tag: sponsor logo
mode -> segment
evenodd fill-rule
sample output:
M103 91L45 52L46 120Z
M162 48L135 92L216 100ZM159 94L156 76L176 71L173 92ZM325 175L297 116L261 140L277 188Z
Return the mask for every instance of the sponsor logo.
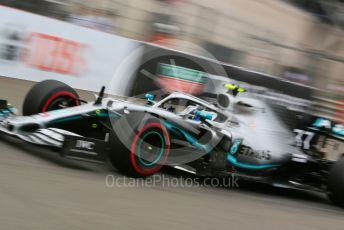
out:
M238 154L240 154L240 155L254 158L262 160L271 160L271 155L269 150L264 150L260 151L258 150L254 150L251 148L246 146L242 146L239 151Z
M205 88L205 84L207 83L208 77L207 73L200 71L195 70L174 65L166 64L159 63L158 70L157 72L159 77L157 84L162 88L170 92L177 91L181 91L186 93L195 94L199 94L203 92Z
M34 32L28 32L19 26L6 25L2 28L0 28L0 58L1 60L13 63L24 63L28 66L35 69L67 75L80 75L85 70L87 63L85 56L85 52L88 46L79 42L60 37L42 33Z
M86 45L67 39L59 37L41 33L36 33L34 32L29 34L27 41L27 44L30 48L24 57L25 63L31 67L46 71L54 72L62 74L71 75L79 75L81 70L80 67L85 66L86 62L84 58L84 52Z
M76 143L75 147L77 148L89 150L93 150L95 145L95 144L96 143L87 141L81 140L77 140Z

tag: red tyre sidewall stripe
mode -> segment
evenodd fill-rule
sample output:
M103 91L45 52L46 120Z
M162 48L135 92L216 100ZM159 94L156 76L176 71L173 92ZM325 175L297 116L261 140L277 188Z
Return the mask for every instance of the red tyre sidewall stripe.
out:
M130 157L131 163L135 171L141 174L142 175L149 175L154 173L160 170L163 165L166 161L170 151L170 137L168 132L166 128L161 124L157 122L153 122L145 125L135 136L131 145L130 153ZM165 138L165 142L166 148L163 158L155 167L149 168L145 168L141 167L137 161L135 151L136 153L136 150L137 144L141 137L144 132L145 131L150 128L157 128L161 129Z
M60 97L70 97L74 99L75 99L76 103L76 105L80 105L80 103L77 98L76 95L68 91L60 91L56 93L52 95L51 95L45 103L42 109L42 112L47 112L47 110L49 106L51 103L52 102L56 99Z

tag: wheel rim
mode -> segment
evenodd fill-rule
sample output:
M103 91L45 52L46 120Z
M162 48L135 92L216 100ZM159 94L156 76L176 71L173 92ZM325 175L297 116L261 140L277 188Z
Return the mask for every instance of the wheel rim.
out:
M80 104L78 99L77 98L73 93L67 91L63 91L54 94L48 98L48 99L43 106L42 111L43 112L51 111L66 108L76 106Z
M133 169L139 174L147 176L159 171L166 161L170 151L170 138L169 134L167 130L161 123L157 122L147 123L143 128L142 127L134 138L131 144L130 151L130 159ZM142 148L149 147L149 143L153 141L159 140L153 146L158 148L152 148L152 151L156 154L152 154L148 161L143 157L144 152L141 152ZM148 137L153 139L147 141L148 145L143 146L142 144L145 142L141 141L147 139ZM140 146L141 150L138 149ZM146 133L148 135L145 137Z
M143 135L143 136L138 143L137 150L137 158L140 164L145 167L152 167L156 165L161 159L165 150L165 142L163 137L159 132L155 131L150 131Z

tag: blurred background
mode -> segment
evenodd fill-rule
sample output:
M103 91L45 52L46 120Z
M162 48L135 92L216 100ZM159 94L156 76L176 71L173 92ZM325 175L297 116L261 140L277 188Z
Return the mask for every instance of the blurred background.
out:
M206 50L219 61L246 68L250 70L272 75L276 77L314 87L318 89L314 98L326 107L339 107L335 104L344 105L344 80L343 76L344 68L344 0L173 0L94 0L1 0L1 4L54 18L82 26L142 41L155 43L159 45L203 56L210 56L194 47L201 47Z
M225 90L223 83L237 83L249 90L242 97L255 97L270 108L254 108L255 112L264 114L242 124L256 132L264 115L271 124L277 123L269 111L274 113L282 125L291 130L309 125L302 116L307 115L331 119L331 126L344 130L344 117L344 0L0 0L0 98L4 98L20 109L25 95L34 82L50 79L59 80L77 89L83 99L94 100L94 93L104 86L115 94L123 96L144 95L159 88L157 84L159 77L167 75L177 83L187 79L192 84L180 84L180 88L193 89L217 95L217 89ZM238 229L299 229L344 229L343 210L330 205L324 194L294 191L239 182L241 189L212 188L204 187L180 188L159 186L108 187L104 184L108 175L123 179L122 175L107 167L62 159L55 153L2 136L0 148L1 157L0 166L0 229L121 229L125 226L130 229L196 229L227 228L231 226ZM319 144L323 153L343 153L343 141L321 136ZM284 131L273 127L259 130L273 137ZM165 81L167 86L176 87L169 81ZM215 58L219 63L202 57ZM130 94L124 91L131 86ZM243 109L243 117L249 117ZM205 82L203 72L207 73Z

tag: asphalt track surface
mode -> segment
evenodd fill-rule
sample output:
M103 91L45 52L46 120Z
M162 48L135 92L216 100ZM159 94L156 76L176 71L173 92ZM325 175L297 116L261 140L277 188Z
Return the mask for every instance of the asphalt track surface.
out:
M172 186L172 182L158 183L154 186L145 186L134 187L109 165L99 165L62 159L56 153L23 143L16 139L0 136L0 229L98 229L198 229L273 229L308 230L321 229L325 230L338 229L344 229L344 210L334 206L321 194L280 189L261 185L239 182L239 188L223 188L223 186L204 187L194 186ZM33 83L0 77L0 98L5 98L20 108L24 95ZM182 177L187 180L187 175L180 174L169 170L160 174L169 179ZM86 92L80 93L88 99L92 98L91 94ZM106 184L107 175L109 180L110 184ZM113 186L114 178L118 181Z

